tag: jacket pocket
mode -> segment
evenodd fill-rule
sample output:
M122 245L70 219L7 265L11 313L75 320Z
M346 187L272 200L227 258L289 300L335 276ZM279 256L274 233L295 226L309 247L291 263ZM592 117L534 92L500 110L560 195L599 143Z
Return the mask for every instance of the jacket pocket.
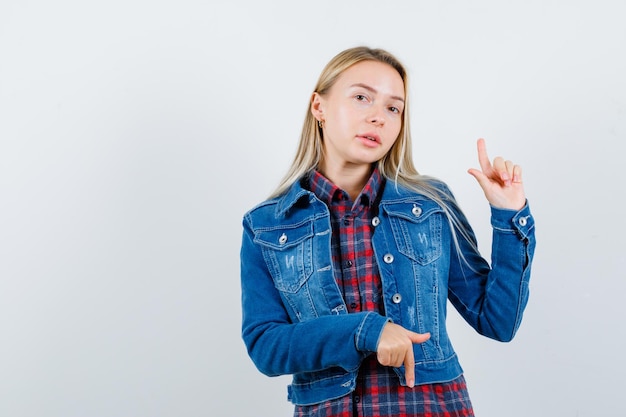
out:
M443 211L434 201L420 200L387 204L383 207L389 216L391 227L399 252L405 255L421 265L426 265L438 259L442 253L442 231Z
M282 292L289 293L296 293L304 284L313 272L312 257L313 223L308 221L307 223L259 231L255 236L255 242L262 246L263 254L277 289Z

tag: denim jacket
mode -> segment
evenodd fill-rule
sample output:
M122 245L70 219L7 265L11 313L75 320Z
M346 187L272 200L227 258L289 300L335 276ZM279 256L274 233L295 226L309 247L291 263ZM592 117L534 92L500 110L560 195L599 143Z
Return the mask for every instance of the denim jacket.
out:
M251 358L259 370L269 376L294 374L288 397L295 404L308 405L343 396L354 390L359 366L365 357L375 352L384 324L391 321L418 333L431 333L430 340L414 346L416 384L451 381L463 373L448 336L445 323L447 299L478 333L500 341L510 341L518 330L528 298L528 285L535 244L534 221L527 204L520 212L491 208L491 222L493 229L492 266L477 252L474 234L444 183L435 184L469 234L470 241L458 235L459 252L456 248L451 225L442 207L433 200L388 180L384 188L377 215L372 222L375 227L372 242L381 277L385 316L372 312L348 313L333 272L331 253L331 223L328 207L297 182L282 196L263 202L244 215L241 255L242 315L242 336ZM405 385L404 367L395 368L400 384Z

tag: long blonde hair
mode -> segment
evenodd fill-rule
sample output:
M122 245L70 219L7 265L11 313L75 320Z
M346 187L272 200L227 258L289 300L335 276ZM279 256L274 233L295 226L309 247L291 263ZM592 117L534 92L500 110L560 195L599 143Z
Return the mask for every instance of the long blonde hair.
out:
M406 70L397 58L387 51L382 49L374 49L364 46L359 46L342 51L330 60L321 73L316 85L314 91L323 96L328 93L340 75L346 70L357 63L365 61L375 61L387 64L394 68L403 80L405 101L400 130L398 137L389 151L377 164L379 171L383 177L416 192L424 195L436 201L445 211L452 228L455 245L459 250L457 232L475 248L475 241L454 213L450 206L456 205L455 201L434 185L433 178L419 174L413 163L412 152L412 143L409 122L409 112L408 75ZM278 197L287 191L291 185L313 170L317 168L323 156L322 131L311 111L312 102L310 101L305 118L297 151L291 166L271 197ZM464 258L460 250L456 251Z

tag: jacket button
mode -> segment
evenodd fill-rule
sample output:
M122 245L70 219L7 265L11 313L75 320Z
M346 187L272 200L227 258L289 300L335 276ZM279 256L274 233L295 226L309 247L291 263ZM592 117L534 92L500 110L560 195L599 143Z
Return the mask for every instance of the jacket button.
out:
M392 298L393 303L397 304L401 302L402 301L402 297L401 294L397 293L393 295Z
M279 241L279 242L281 245L286 243L288 239L286 234L284 233L280 236Z
M375 216L376 217L373 217L371 222L374 227L378 226L380 224L380 220L379 217Z
M525 226L527 225L527 217L521 217L518 222L520 226L524 227Z
M394 256L391 254L387 254L383 256L383 261L388 264L392 263L394 260Z
M420 206L414 205L414 206L412 210L412 214L417 217L418 217L422 214L422 210Z

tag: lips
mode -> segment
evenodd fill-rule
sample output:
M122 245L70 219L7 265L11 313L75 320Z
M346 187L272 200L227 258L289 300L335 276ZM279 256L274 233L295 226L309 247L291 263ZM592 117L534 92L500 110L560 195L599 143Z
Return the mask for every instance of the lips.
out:
M377 143L381 143L380 137L374 133L366 133L358 136L359 137L363 139L369 140L369 141Z

